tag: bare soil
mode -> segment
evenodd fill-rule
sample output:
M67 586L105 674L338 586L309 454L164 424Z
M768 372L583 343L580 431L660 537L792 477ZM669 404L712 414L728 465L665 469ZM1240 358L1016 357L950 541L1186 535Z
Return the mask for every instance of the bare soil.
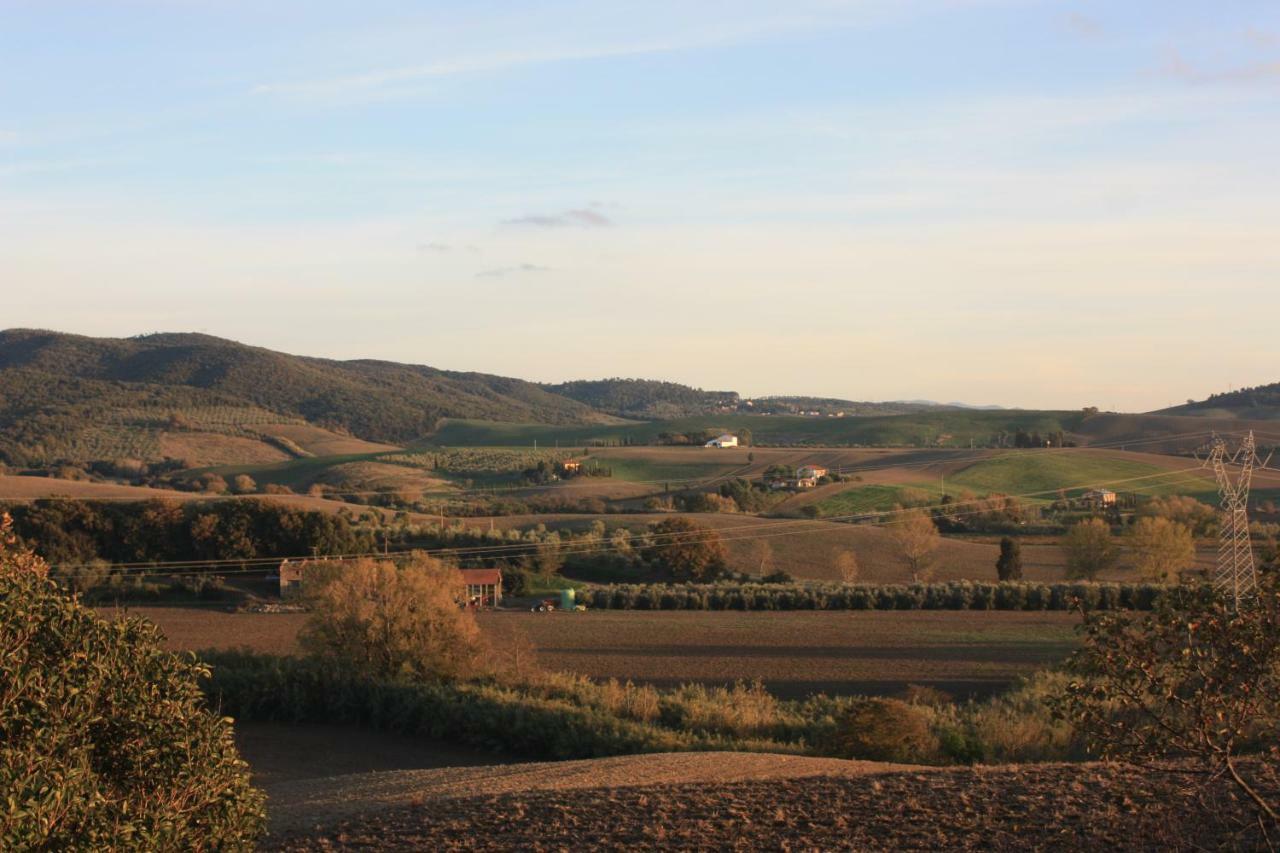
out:
M878 611L693 612L689 611L591 611L584 613L489 612L480 614L481 627L494 638L513 631L525 635L538 650L538 661L546 668L670 687L685 683L728 684L738 680L760 679L776 696L800 699L812 693L890 695L900 693L910 684L927 685L961 697L990 695L1008 687L1015 679L1059 662L1076 646L1075 614L1054 612Z
M708 755L678 757L714 766L713 773L681 773L679 767L664 767L665 755L548 765L541 771L516 766L493 771L426 771L433 776L388 775L383 786L364 789L365 779L325 780L326 784L280 797L275 850L650 850L665 849L788 850L1174 850L1234 846L1226 833L1247 816L1239 800L1224 793L1211 813L1196 808L1187 790L1199 781L1186 774L1104 764L924 769L850 767L848 771L779 765L769 775L742 779L743 761L777 760L778 756ZM358 792L360 817L350 817L342 791ZM300 834L290 816L296 813L322 825ZM561 778L564 784L539 784L539 773ZM397 797L410 804L388 808ZM400 782L394 797L387 791Z
M279 835L400 806L479 796L493 797L532 792L564 792L608 788L662 785L699 785L823 776L847 778L902 769L903 765L761 753L667 753L559 762L518 763L479 767L431 765L429 769L376 772L276 782L267 786L272 833Z

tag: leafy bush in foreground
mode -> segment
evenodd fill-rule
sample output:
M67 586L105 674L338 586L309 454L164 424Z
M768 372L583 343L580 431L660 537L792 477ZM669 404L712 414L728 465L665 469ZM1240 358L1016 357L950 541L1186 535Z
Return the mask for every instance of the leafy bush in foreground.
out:
M584 604L597 609L704 610L1003 610L1024 611L1072 609L1078 600L1087 610L1150 610L1169 588L1159 584L1107 583L1034 583L956 581L943 583L896 585L821 583L776 584L728 583L661 585L614 585L598 587L585 593Z
M264 828L264 797L250 786L248 768L237 756L229 720L207 711L198 682L208 670L194 661L162 649L158 630L138 618L111 622L59 593L38 557L14 550L9 518L0 521L0 792L0 849L224 849L251 849Z

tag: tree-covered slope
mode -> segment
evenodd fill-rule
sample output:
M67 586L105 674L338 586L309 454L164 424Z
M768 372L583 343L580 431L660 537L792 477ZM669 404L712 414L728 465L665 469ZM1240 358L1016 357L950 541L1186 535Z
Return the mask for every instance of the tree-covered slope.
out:
M223 406L240 406L269 411L373 440L403 442L431 433L443 417L564 424L597 422L603 417L582 403L559 396L532 383L502 377L369 360L338 361L289 355L204 335L162 334L126 339L104 339L33 330L0 330L0 443L39 444L46 435L87 419L110 419L123 410Z
M601 411L624 417L648 419L659 419L694 416L738 407L739 395L731 391L706 391L672 382L637 379L609 378L609 379L573 381L542 387L549 392L569 398Z
M1163 414L1202 416L1214 416L1233 415L1244 418L1270 419L1280 416L1280 382L1264 385L1242 388L1238 390L1210 395L1205 401L1190 401L1184 405L1165 410Z

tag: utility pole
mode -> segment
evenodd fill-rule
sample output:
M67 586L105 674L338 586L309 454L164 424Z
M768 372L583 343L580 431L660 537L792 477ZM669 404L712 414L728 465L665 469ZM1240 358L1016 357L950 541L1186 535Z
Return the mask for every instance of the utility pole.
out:
M1251 430L1234 454L1229 454L1225 440L1215 434L1211 443L1209 455L1203 464L1214 471L1218 484L1222 513L1218 559L1214 579L1214 587L1226 595L1234 608L1257 596L1257 583L1247 511L1252 476L1255 466L1266 467L1267 461L1260 461L1257 456L1254 434ZM1239 473L1233 477L1227 466L1239 467Z

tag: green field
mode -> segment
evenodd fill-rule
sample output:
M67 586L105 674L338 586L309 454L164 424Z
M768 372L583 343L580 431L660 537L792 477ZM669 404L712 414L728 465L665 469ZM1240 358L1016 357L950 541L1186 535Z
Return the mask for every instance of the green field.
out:
M1213 493L1214 485L1210 480L1191 474L1178 475L1169 469L1141 461L1075 452L1046 452L1013 455L984 460L967 467L947 478L948 487L964 488L979 494L1038 495L1047 500L1054 499L1056 490L1064 490L1072 497L1089 488L1104 486L1119 491L1152 495ZM1189 460L1186 468L1195 467Z
M733 432L750 429L754 444L784 446L930 446L969 447L971 442L985 445L994 433L1019 429L1047 434L1060 429L1072 431L1083 417L1077 412L1007 411L957 410L923 414L835 418L727 414L660 421L602 425L571 426L501 423L470 420L450 420L430 438L431 443L448 446L530 446L536 441L541 446L599 444L652 443L662 432L697 433L705 430Z
M823 517L856 515L871 512L890 510L896 506L907 503L906 498L911 492L923 492L936 501L939 497L937 482L898 485L872 484L849 489L824 499L816 503Z

